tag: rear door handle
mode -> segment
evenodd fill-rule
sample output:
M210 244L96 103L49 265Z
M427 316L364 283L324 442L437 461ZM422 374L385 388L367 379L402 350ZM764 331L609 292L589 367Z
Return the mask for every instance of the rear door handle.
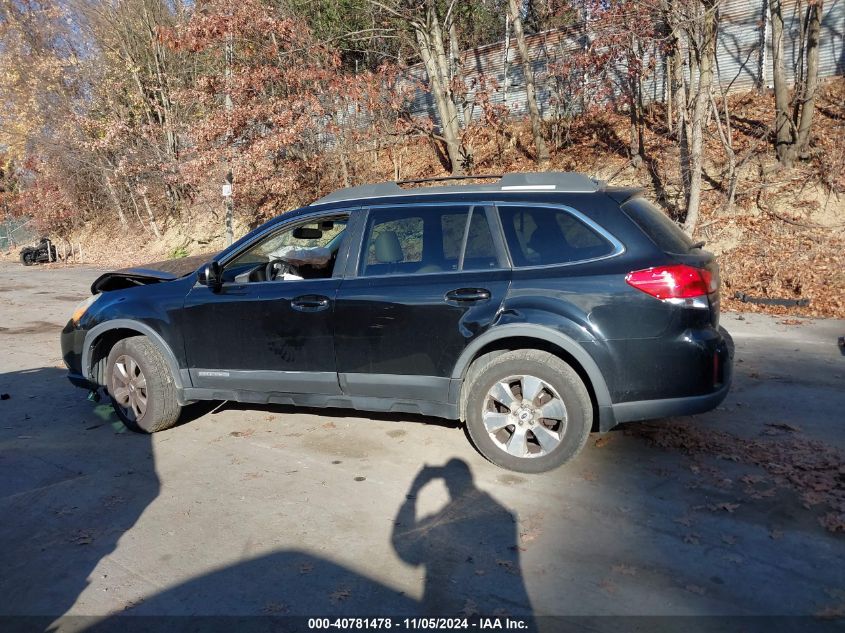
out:
M491 294L489 290L481 288L461 288L446 292L446 300L464 303L488 301L491 297Z
M328 297L317 295L302 295L291 300L291 307L295 310L302 312L316 312L324 310L328 308L330 302Z

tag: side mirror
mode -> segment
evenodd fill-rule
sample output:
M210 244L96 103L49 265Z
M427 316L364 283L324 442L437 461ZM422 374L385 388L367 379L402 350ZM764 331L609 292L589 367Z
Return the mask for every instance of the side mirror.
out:
M198 277L199 283L206 285L214 292L218 292L222 286L222 270L219 263L216 261L211 261L200 270Z

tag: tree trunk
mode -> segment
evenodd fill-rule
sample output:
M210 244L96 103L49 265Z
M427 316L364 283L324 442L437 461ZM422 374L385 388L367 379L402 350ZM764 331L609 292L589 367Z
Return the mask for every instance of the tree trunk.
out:
M441 123L441 135L445 144L452 175L463 175L462 159L456 112L453 116L449 106L451 99L443 80L431 43L431 29L424 29L422 25L415 23L414 28L421 58L427 73L430 87ZM426 24L430 24L429 19Z
M682 30L678 23L677 6L677 0L666 0L663 6L664 15L670 35L670 51L667 70L670 82L670 103L676 114L674 118L674 133L679 149L679 168L682 190L685 201L688 196L690 183L688 109L686 83L684 72L684 65L685 53L682 40Z
M508 0L511 19L518 49L521 57L526 90L526 98L536 152L536 161L539 166L543 166L549 161L549 153L542 132L542 121L537 102L534 75L528 48L526 42L517 0Z
M141 195L143 203L151 226L154 233L157 238L161 238L161 234L156 222L155 217L153 213L147 197L146 192L142 191Z
M818 84L819 46L821 23L821 17L823 10L823 0L820 0L816 3L811 3L808 9L806 53L807 57L806 64L806 75L801 98L801 112L798 120L797 141L797 154L803 157L807 155L809 147L810 136L815 107L815 100Z
M427 9L427 20L429 40L432 44L436 69L440 76L441 85L444 87L445 103L448 114L448 125L453 129L455 137L460 139L461 126L456 103L456 96L453 89L450 68L450 63L444 44L444 35L437 12L436 6L433 2ZM470 151L459 142L459 149L460 157L458 164L461 175L464 170L464 164L470 157ZM453 163L452 173L456 174Z
M703 161L703 127L709 111L715 54L716 20L713 0L702 3L703 13L701 17L699 37L695 47L697 65L696 90L690 124L691 130L689 163L690 167L690 183L684 228L690 235L694 234L698 221L700 208Z
M110 177L104 168L103 173L107 187L108 192L116 210L121 225L125 227L127 226L127 220L121 204L113 185Z
M642 165L644 149L643 128L643 110L641 76L639 68L639 61L641 54L640 43L637 37L632 32L629 42L629 54L636 59L637 67L637 72L628 76L628 85L630 101L630 127L629 154L631 158L631 163L637 170Z
M684 196L688 198L690 183L690 146L689 106L686 81L684 75L684 55L679 46L674 62L675 67L674 72L676 84L673 99L676 105L677 118L676 125L677 129L676 134L679 146L681 179Z
M126 189L129 195L132 206L135 214L140 226L145 231L149 232L141 217L138 205L133 192L131 188L126 184Z
M789 112L789 94L784 72L783 21L781 0L769 0L772 32L772 73L775 97L775 132L776 136L775 147L779 162L784 166L788 167L792 165L794 158L794 137L791 118Z

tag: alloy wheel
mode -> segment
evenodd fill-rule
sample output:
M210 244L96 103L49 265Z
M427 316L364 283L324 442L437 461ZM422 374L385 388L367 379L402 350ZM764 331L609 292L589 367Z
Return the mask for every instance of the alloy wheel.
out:
M483 423L491 439L500 449L513 456L523 458L534 458L548 455L559 446L567 425L567 412L565 404L558 393L549 383L531 375L515 375L496 382L487 393L482 410Z
M147 408L147 386L146 379L139 365L131 356L121 355L116 360L113 367L112 376L111 393L115 401L129 419L136 422L143 418Z

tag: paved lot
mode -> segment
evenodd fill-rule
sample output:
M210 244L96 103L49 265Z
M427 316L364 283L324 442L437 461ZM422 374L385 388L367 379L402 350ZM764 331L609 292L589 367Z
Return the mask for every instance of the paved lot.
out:
M724 315L723 324L734 337L737 358L735 387L722 408L707 415L630 426L593 439L575 463L543 476L524 476L500 470L481 459L455 424L403 415L366 416L352 411L240 407L198 408L184 425L151 437L126 432L103 404L95 405L64 379L57 333L98 271L83 268L47 270L0 263L0 392L11 395L0 407L0 615L224 614L249 615L525 614L527 601L533 614L600 615L842 615L845 611L845 538L821 527L832 497L842 501L845 406L845 360L835 342L845 331L845 321L803 321L798 325L756 315ZM407 498L416 477L432 478L415 496Z

